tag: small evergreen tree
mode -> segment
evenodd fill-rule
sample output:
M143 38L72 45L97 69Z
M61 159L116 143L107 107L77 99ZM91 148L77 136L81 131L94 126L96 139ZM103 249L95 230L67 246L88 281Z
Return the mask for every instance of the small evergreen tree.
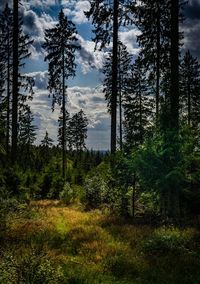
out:
M45 148L51 148L53 145L53 139L50 138L48 133L47 130L44 137L41 141L41 146Z
M32 125L34 118L29 106L26 106L26 108L25 112L21 113L20 112L19 121L19 143L22 145L26 145L29 147L33 144L36 138L36 126Z
M19 113L19 134L18 139L20 148L20 152L22 165L29 166L31 165L31 158L32 151L31 153L31 148L33 144L36 139L36 131L37 127L34 125L33 124L34 118L29 106L27 105L25 111Z
M79 152L86 148L85 141L87 137L87 130L88 120L86 116L83 111L84 110L80 110L79 112L73 115L69 123L69 127L71 132L72 142L72 147L78 152Z
M200 122L200 65L196 57L195 59L191 54L189 50L185 54L180 67L180 101L181 115L182 117L187 119L187 121L188 125L193 126L197 126Z

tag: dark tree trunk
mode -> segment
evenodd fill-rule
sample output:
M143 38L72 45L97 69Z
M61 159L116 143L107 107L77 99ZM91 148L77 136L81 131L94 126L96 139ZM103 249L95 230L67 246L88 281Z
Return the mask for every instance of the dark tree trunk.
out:
M139 133L140 137L140 144L144 143L143 142L143 138L142 127L142 101L141 86L139 82L139 89L140 87L139 94L139 116L140 130L140 135Z
M8 39L7 52L8 56L7 61L7 117L6 134L6 148L7 156L9 153L9 149L10 133L10 41L9 36L10 38L10 33L8 29Z
M171 88L170 96L171 116L171 128L176 129L178 129L179 123L179 1L177 0L171 0L171 52L170 56L171 64Z
M134 174L133 180L133 184L132 199L132 216L135 217L135 198L136 184L136 175Z
M114 0L113 5L113 51L112 74L112 85L111 104L111 152L113 155L116 151L116 117L117 109L116 111L117 105L117 96L118 90L117 86L118 86L117 82L118 78L118 4L119 6L118 0Z
M187 93L188 91L188 124L190 127L191 123L191 94L190 87L190 83L188 82L187 90L188 88Z
M159 1L157 4L157 31L156 48L157 55L156 60L156 123L158 124L159 111L159 107L160 85L160 48L161 50L160 41L160 10Z
M119 74L119 131L120 147L120 151L122 151L122 146L123 148L122 142L123 144L122 139L122 91L121 84L122 80L121 82L122 79L120 75L120 71ZM119 60L120 62L120 59Z
M15 162L17 157L17 146L18 126L18 66L19 62L18 55L18 36L19 32L18 21L18 0L13 0L13 26L14 24L13 31L13 79L12 100L12 161Z
M170 57L171 71L170 97L170 130L174 130L168 136L168 147L174 147L174 153L169 154L167 158L171 165L169 170L173 170L177 166L178 160L178 154L180 150L178 142L179 120L179 0L171 0L171 44ZM180 211L179 189L176 185L172 186L168 185L168 199L167 214L169 218L173 218L174 220L179 217ZM176 157L173 156L176 155Z
M63 103L62 107L63 115L62 137L62 174L64 179L65 179L65 175L66 159L66 113L65 106L66 108L65 95L65 66L64 55L64 51L63 49L62 62L62 68L63 72L62 77L63 81L62 83L62 87L63 95L62 93L63 99Z
M120 139L120 151L122 151L122 146L123 148L122 142L123 144L122 139L122 102L121 93L121 89L120 87L119 94L119 125Z

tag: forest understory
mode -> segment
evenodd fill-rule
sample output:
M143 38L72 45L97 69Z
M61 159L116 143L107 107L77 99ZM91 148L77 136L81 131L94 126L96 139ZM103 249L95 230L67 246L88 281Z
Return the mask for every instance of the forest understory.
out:
M126 221L122 218L109 215L106 211L99 210L85 211L81 204L67 206L57 200L42 200L38 201L32 201L29 205L15 204L14 209L6 217L6 229L0 233L1 242L0 261L0 283L4 284L29 283L41 284L50 283L85 283L92 284L101 283L106 284L111 283L128 284L141 283L164 284L189 283L196 284L200 283L200 247L199 243L200 233L197 228L198 222L186 228L171 226L143 224L134 224L133 220Z

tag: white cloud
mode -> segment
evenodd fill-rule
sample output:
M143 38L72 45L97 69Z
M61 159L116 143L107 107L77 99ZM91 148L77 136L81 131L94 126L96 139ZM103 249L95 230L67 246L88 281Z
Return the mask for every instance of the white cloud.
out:
M80 0L78 1L72 1L74 2L70 5L66 5L68 6L64 9L64 13L67 15L72 17L72 21L76 24L81 24L89 22L84 13L84 11L88 11L90 7L90 5L89 1L85 0Z
M138 45L137 42L137 36L139 35L139 31L135 28L131 28L130 30L126 31L120 31L119 34L119 38L126 47L128 52L133 55L137 55L139 51Z
M77 58L77 62L82 65L81 66L83 74L87 74L89 72L94 68L100 70L98 69L102 69L104 59L107 53L103 51L97 51L99 50L94 51L95 45L94 41L86 40L84 38L79 35L78 36L79 43L81 47L81 48L79 52L79 56Z
M88 134L87 147L95 149L103 149L107 150L109 147L109 128L110 120L109 115L107 112L106 103L104 99L104 95L101 87L97 88L83 87L76 86L68 88L67 93L67 101L66 106L69 112L73 114L77 112L81 109L85 112L87 117L89 121L88 130ZM39 89L35 86L35 94L33 100L29 103L35 118L35 123L38 127L38 131L37 142L38 144L43 138L47 129L51 138L56 142L57 140L58 123L57 122L60 112L60 107L57 105L53 113L51 110L51 98L48 97L48 91ZM46 78L46 72L36 72L28 74L36 78L36 85L39 86L40 82L38 79L41 75L45 82ZM41 84L43 85L43 81L41 78Z

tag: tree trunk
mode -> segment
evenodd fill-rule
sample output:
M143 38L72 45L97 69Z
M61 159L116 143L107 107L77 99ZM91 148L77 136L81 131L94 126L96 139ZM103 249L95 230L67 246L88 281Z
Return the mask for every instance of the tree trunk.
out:
M8 56L7 61L7 118L6 135L6 148L7 156L9 153L9 149L10 133L10 37L10 33L8 29L8 37L7 52Z
M190 78L188 81L188 86L187 87L188 91L187 89L188 95L187 93L188 97L188 124L190 127L191 123L191 99L190 84L190 80L189 82Z
M139 81L139 115L140 131L140 135L139 133L140 137L140 144L144 143L143 142L143 138L142 127L142 101L141 86ZM139 79L140 81L140 78Z
M171 0L171 50L170 54L171 68L171 78L170 101L170 107L171 111L170 120L171 124L170 126L170 130L174 130L171 137L168 145L171 145L171 141L175 141L174 145L177 157L180 150L178 147L178 142L179 120L179 0ZM179 189L174 186L173 188L169 188L169 202L168 213L172 218L176 219L179 214L179 207L178 209L180 203L179 198ZM176 158L170 170L177 166L178 161ZM173 159L175 157L169 157L169 159Z
M118 74L118 4L119 6L118 0L114 0L113 5L113 49L112 54L113 52L112 72L112 85L111 104L111 154L114 154L116 151L116 120L117 96L118 90L117 86Z
M63 49L62 62L62 70L63 72L62 77L63 81L62 83L62 87L63 95L62 93L63 99L63 103L62 107L63 115L63 121L62 142L62 174L64 179L65 179L65 175L66 159L66 119L65 98L65 66L64 55L64 51Z
M136 184L136 175L134 174L133 186L132 197L132 216L135 217L135 198Z
M121 88L122 79L120 73L120 69L121 65L119 68L119 73L118 71L119 77L118 75L119 79L118 77L119 83L119 130L120 146L120 151L122 151L122 146L123 148L122 143L122 86ZM120 58L118 58L118 59L120 63ZM120 52L119 53L120 55Z
M160 83L160 48L161 50L160 41L160 10L159 1L157 4L157 31L156 48L157 55L156 60L156 122L158 125L159 113L159 103Z
M13 26L14 24L13 31L13 76L12 103L12 161L15 162L17 157L17 146L18 126L18 66L19 62L18 55L18 36L19 32L18 21L18 0L13 0Z
M173 129L177 129L178 131L179 121L179 1L177 0L171 0L171 52L170 56L171 66L171 90L170 95L171 117L171 128Z

